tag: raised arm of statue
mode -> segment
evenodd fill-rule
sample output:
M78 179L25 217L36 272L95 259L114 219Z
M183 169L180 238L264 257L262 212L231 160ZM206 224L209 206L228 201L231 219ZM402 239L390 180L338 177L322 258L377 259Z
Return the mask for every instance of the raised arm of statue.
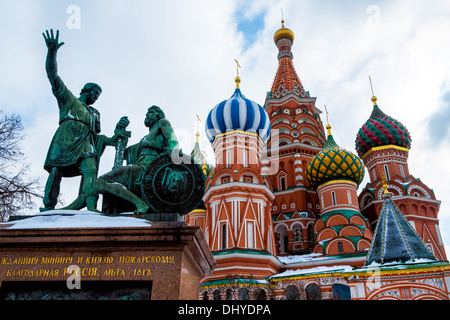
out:
M58 49L65 43L63 42L59 43L59 30L56 31L56 35L54 35L52 28L50 31L50 34L48 30L43 34L48 51L46 61L46 72L51 85L53 93L59 102L64 98L65 85L57 73L57 62L56 58Z

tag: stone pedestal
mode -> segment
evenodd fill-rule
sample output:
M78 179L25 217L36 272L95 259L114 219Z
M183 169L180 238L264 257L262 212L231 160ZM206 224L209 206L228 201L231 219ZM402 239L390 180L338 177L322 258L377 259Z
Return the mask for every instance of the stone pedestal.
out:
M63 298L68 299L87 297L91 299L149 299L161 300L198 299L200 278L211 273L216 264L200 228L195 226L189 226L183 222L150 222L148 227L66 228L46 228L10 229L4 224L0 226L0 294L2 299L22 299L26 298L41 299L40 295L45 295L49 299Z

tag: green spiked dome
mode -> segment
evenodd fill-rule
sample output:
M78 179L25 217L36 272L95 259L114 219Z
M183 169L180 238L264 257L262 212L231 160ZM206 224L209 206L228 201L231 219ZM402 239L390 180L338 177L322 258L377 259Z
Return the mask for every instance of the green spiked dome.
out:
M436 261L437 259L408 221L393 201L391 193L385 193L383 203L375 231L371 247L366 260L366 266L373 263L380 264L391 262L403 262L414 261L417 259L427 259L431 261ZM385 192L387 192L387 185L385 185Z
M314 157L309 163L306 170L306 177L311 186L316 189L322 184L332 180L349 180L359 185L362 181L364 177L364 166L359 157L349 151L346 150L339 147L334 140L330 130L331 126L327 124L328 134L327 141L321 152Z
M356 137L355 143L357 152L360 157L364 155L368 151L374 147L389 145L394 145L410 149L411 145L411 138L409 133L405 126L403 126L400 122L385 114L378 106L376 102L378 98L372 97L374 105L372 113L370 117L360 129Z

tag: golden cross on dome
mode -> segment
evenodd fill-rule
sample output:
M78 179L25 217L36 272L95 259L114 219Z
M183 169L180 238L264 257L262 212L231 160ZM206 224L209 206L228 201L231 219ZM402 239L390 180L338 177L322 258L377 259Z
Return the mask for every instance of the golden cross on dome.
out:
M240 65L238 60L236 59L234 59L237 65L237 77L239 77L239 68L241 68L241 65Z
M329 120L328 115L329 117L328 111L326 105L324 105L324 106L326 113L326 118L327 124L329 124Z
M374 105L378 104L377 103L377 99L375 95L374 94L373 87L370 75L369 76L369 81L372 93L372 97L371 99Z
M326 105L324 105L324 106L326 113L326 117L327 125L326 127L328 131L328 135L331 135L331 125L329 123L329 115Z
M197 119L197 131L195 135L196 135L196 142L199 142L199 135L200 137L199 129L199 125L201 121L200 117L197 113L196 115Z
M234 59L237 65L237 75L235 79L236 85L236 89L239 89L240 78L239 75L239 68L241 68L241 65L240 65L238 60L236 59Z
M197 113L196 115L197 119L197 133L199 130L199 124L201 121L200 117Z

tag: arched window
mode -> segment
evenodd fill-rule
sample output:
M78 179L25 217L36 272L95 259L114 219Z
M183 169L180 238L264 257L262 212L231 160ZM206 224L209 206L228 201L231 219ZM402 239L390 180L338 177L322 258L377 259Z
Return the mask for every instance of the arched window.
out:
M331 194L332 198L332 202L335 207L336 205L336 198L335 191L332 191Z
M286 190L286 185L285 176L281 176L280 179L280 190L282 191Z
M227 289L226 292L226 300L232 300L232 291L231 289Z
M300 300L300 293L298 288L294 285L289 285L284 289L285 293L285 296L286 300Z
M303 231L301 227L298 227L294 229L294 241L303 241Z
M227 245L227 232L226 227L227 229L226 223L223 223L221 227L221 249L226 249Z
M343 244L340 240L337 244L338 248L338 252L341 254L342 253L344 253Z
M221 295L219 290L215 290L213 293L213 300L221 300Z
M403 177L404 179L405 175L404 170L402 165L399 165L400 170L402 178Z
M247 247L250 248L254 248L254 227L253 222L248 222L247 225Z
M240 288L238 291L238 300L249 300L249 293L247 289L245 288Z
M264 300L268 299L266 297L266 291L260 288L259 288L255 290L254 295L255 300Z
M386 181L390 181L390 177L388 167L385 163L384 168L386 179Z
M288 249L288 231L286 226L284 225L281 225L277 226L276 234L277 238L276 241L278 245L279 253L287 253Z
M320 287L316 284L314 283L307 285L305 292L306 290L306 299L309 300L322 300Z
M203 300L209 300L208 293L209 292L205 291L203 293Z
M289 248L289 239L287 234L285 234L283 238L284 250L286 252L288 252Z
M226 151L226 167L229 168L231 167L231 151Z
M313 224L309 224L308 227L308 237L311 242L314 242L314 237Z

